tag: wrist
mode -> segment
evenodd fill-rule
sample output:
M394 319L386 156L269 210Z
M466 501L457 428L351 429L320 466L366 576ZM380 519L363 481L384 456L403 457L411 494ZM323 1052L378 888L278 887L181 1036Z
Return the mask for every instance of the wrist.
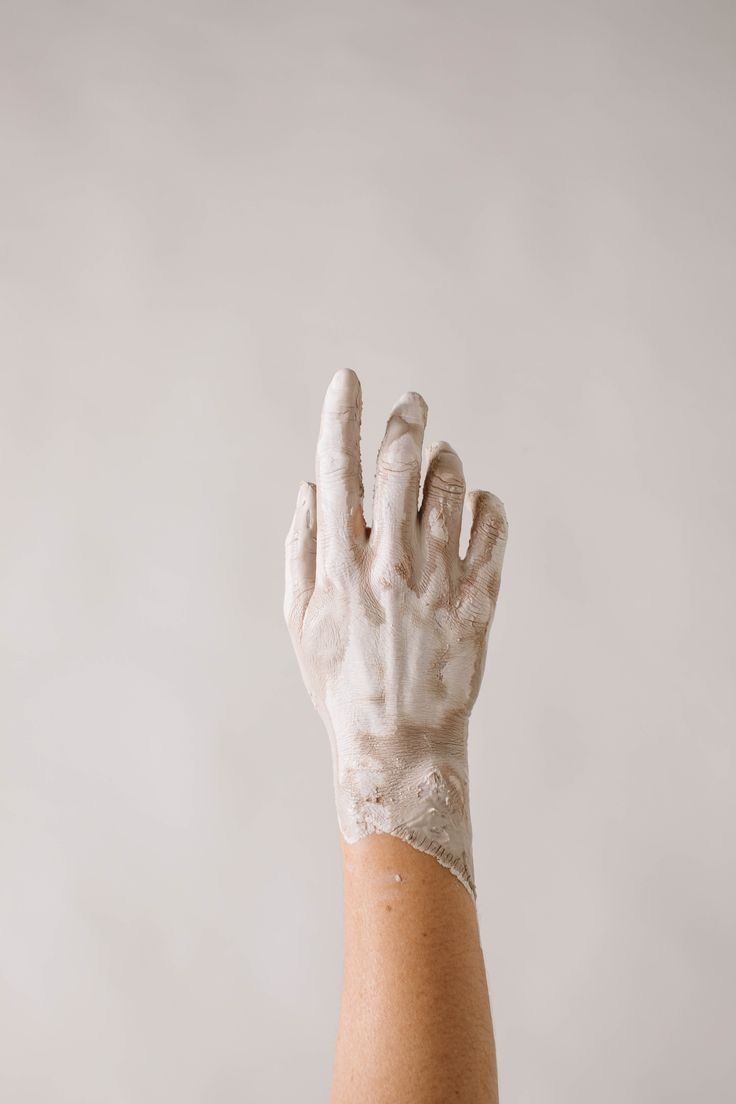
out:
M349 845L373 834L387 834L410 844L417 850L431 855L457 877L475 897L473 869L466 739L464 732L461 739L444 739L441 748L432 738L414 740L411 747L387 748L387 740L370 740L371 754L366 755L367 743L364 736L359 742L363 754L356 754L356 742L352 741L346 753L346 743L342 740L335 751L335 793L339 824L344 839Z

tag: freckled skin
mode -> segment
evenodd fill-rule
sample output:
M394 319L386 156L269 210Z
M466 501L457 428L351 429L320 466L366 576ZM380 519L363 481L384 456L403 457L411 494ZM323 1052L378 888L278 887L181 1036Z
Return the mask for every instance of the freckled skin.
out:
M361 388L355 374L345 371L334 377L325 397L316 456L317 484L302 484L286 547L287 567L285 613L306 687L327 729L332 744L337 814L344 838L351 843L375 832L393 835L434 856L474 894L467 764L468 720L480 686L497 595L506 536L506 522L502 503L487 491L466 495L462 461L448 443L431 445L420 508L419 489L427 405L418 393L403 394L391 412L377 460L372 530L364 522L360 446ZM465 498L474 516L467 557L459 558L459 539Z

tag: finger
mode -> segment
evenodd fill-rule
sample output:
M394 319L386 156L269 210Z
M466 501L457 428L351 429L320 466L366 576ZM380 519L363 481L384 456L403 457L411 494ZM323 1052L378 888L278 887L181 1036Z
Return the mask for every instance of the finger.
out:
M465 490L465 483L463 466L459 456L449 444L441 440L431 446L426 476L420 517L423 542L430 561L439 558L449 563L458 559Z
M408 392L400 398L391 411L378 456L375 482L371 542L381 553L400 562L415 543L418 514L418 500L423 438L428 409L422 396L414 392Z
M499 592L504 554L508 535L508 526L503 502L494 495L485 491L471 491L467 497L472 516L472 523L467 553L463 562L463 574L470 602L475 604L475 609L485 609L485 616L492 615Z
M353 370L343 369L336 373L328 387L323 404L316 459L317 481L317 529L319 569L328 571L335 561L344 557L345 550L356 543L365 541L365 525L362 508L363 492L360 453L360 429L362 405L361 385Z
M289 627L300 630L308 604L315 586L316 562L316 536L317 528L316 505L316 489L313 483L301 482L299 489L295 511L285 544L285 580L284 615Z

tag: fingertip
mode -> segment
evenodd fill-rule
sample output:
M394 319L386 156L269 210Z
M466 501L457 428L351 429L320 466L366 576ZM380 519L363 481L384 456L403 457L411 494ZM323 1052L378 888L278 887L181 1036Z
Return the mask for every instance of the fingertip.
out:
M467 492L466 497L469 505L474 509L483 504L489 509L505 515L505 506L502 500L497 496L491 492L484 490L476 489L472 489Z
M502 500L491 492L483 490L471 490L466 494L466 499L470 507L474 527L491 535L496 539L500 538L505 540L508 534L508 525L505 506Z
M497 520L499 529L502 535L506 536L508 531L508 524L506 510L504 503L500 498L491 492L486 492L488 496L489 507L494 516Z
M408 391L401 395L393 407L392 414L399 414L404 420L413 425L426 426L428 414L428 406L422 395L413 391Z
M460 457L454 448L447 441L441 440L432 443L429 448L428 457L428 465L434 468L441 467L446 467L455 471L463 472L463 465Z
M337 370L334 374L330 383L330 387L354 387L359 385L359 379L356 372L349 368L344 367Z
M453 447L445 440L438 440L431 443L430 448L431 455L436 455L440 453L445 452L455 455L457 454Z
M357 375L351 368L340 368L333 376L327 388L326 399L337 403L346 402L351 403L356 401L361 393L360 381Z

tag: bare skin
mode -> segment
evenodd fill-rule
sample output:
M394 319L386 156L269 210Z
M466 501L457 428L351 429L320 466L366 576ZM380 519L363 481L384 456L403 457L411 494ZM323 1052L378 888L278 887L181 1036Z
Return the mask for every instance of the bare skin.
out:
M343 843L345 904L345 956L343 989L331 1101L338 1104L494 1104L498 1099L495 1051L488 991L474 902L457 878L426 855L390 835L376 834L353 844Z
M488 638L498 596L507 529L503 503L487 491L467 492L461 459L445 441L431 445L419 504L426 403L418 393L406 392L392 408L377 462L372 528L364 520L360 447L361 387L355 373L345 369L334 376L325 396L317 448L317 484L302 483L286 544L285 615L305 684L331 741L338 822L342 833L345 873L345 975L332 1104L493 1104L497 1099L496 1065L488 992L476 917L467 749L469 719L483 676ZM467 552L461 558L459 543L464 504L473 518Z

